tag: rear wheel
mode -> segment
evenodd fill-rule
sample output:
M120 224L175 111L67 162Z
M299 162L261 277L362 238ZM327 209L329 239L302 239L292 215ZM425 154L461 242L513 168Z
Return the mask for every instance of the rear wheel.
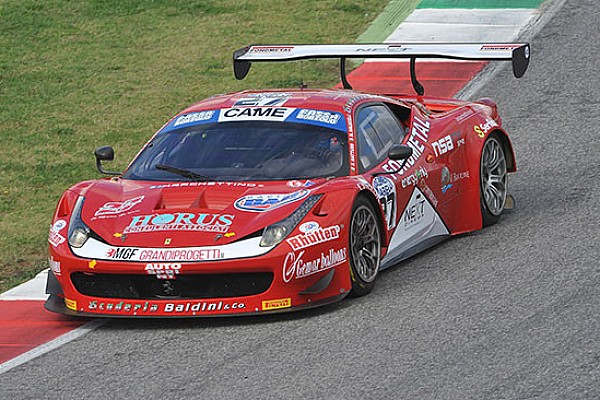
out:
M488 226L497 222L505 206L507 195L507 168L505 150L497 134L492 134L487 139L483 147L480 164L480 202L483 224L483 226Z
M381 229L378 217L372 206L367 199L361 196L357 198L353 206L350 224L350 236L349 240L350 256L350 269L352 285L351 295L356 296L361 296L370 292L375 284L375 280L378 274L381 258Z

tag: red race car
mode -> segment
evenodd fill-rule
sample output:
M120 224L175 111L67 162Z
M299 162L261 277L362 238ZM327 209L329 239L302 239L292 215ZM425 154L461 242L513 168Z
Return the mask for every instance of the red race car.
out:
M507 173L516 171L514 153L493 101L486 99L475 102L426 98L415 74L415 59L428 57L489 60L512 60L514 75L520 78L528 67L529 45L525 44L387 44L383 45L328 45L250 46L234 52L234 73L239 80L246 76L252 62L326 58L340 58L343 89L313 89L248 91L211 97L182 111L156 132L123 173L106 171L101 162L114 160L114 150L106 145L95 150L98 170L113 177L82 182L68 189L60 198L49 233L48 309L59 313L89 316L179 317L269 313L312 307L337 301L350 294L360 297L373 289L378 272L453 235L477 230L498 220L507 202ZM345 59L350 58L410 58L412 83L418 95L371 95L352 91L345 75Z

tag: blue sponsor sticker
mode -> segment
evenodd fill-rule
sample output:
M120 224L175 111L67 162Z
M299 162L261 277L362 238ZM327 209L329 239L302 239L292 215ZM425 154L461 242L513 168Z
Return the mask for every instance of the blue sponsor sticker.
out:
M293 122L321 126L346 132L346 123L345 119L341 113L331 111L308 109L300 108L302 109L296 109L286 120L286 122Z
M160 133L164 133L176 129L193 125L209 123L213 123L217 122L218 110L207 110L205 111L195 112L181 115L173 119Z
M236 209L244 211L257 212L265 212L302 199L308 196L309 190L303 189L292 193L282 194L260 194L244 196L235 201L234 205Z

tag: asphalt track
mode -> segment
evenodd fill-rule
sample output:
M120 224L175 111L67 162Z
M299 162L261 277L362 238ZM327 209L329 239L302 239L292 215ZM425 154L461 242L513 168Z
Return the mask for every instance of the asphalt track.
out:
M139 399L143 398L268 399L600 399L600 256L599 229L600 165L598 128L600 121L599 47L597 43L600 2L593 0L568 0L561 10L532 41L532 65L524 78L516 81L506 67L471 96L490 96L497 100L517 153L519 171L509 183L518 205L494 227L446 242L383 273L373 294L320 309L276 317L187 320L114 320L79 339L0 375L0 397L10 399Z

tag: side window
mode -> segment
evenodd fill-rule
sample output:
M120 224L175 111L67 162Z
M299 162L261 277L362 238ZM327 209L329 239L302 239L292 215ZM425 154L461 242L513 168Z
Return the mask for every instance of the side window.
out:
M361 172L369 169L380 163L387 156L387 152L394 143L400 143L403 138L404 132L402 127L396 118L387 107L381 104L365 106L358 111L356 119L357 123L358 152Z

